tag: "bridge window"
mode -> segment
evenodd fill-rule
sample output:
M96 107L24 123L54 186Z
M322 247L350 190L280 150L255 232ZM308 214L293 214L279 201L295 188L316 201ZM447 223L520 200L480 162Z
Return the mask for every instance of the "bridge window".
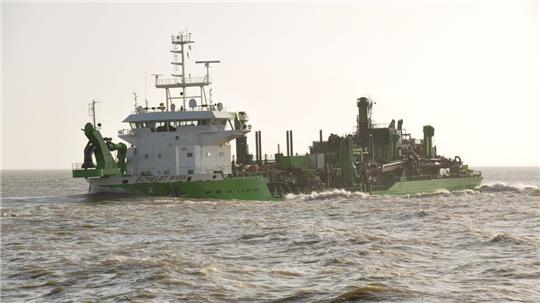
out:
M196 120L188 120L184 121L180 121L179 124L181 126L196 126L198 125L198 121Z
M155 131L158 132L166 132L167 130L167 124L164 122L156 122L155 125Z
M132 130L133 129L141 128L145 127L144 123L140 122L134 122L136 123L131 122L133 123L129 123Z
M220 125L225 125L228 121L225 119L217 119L213 120L207 119L202 119L200 120L187 120L165 121L156 121L134 122L130 122L129 124L132 129L145 128L150 128L152 132L158 132L175 131L177 127L188 126L197 126Z

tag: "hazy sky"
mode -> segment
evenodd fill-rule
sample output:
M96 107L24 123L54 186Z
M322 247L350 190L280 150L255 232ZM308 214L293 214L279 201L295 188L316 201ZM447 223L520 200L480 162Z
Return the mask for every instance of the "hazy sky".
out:
M451 156L460 155L465 162L477 166L526 166L539 164L539 60L538 1L515 1L495 4L488 1L476 2L401 3L372 1L348 4L246 4L126 3L2 4L2 168L71 168L71 162L82 162L86 139L81 129L88 120L87 104L93 99L98 100L98 121L102 123L104 135L115 137L118 129L128 127L120 122L133 110L132 93L145 94L145 73L171 73L170 34L188 28L195 42L191 58L201 60L218 59L223 62L213 68L213 100L223 102L229 111L248 111L254 130L262 130L263 153L274 154L279 142L284 151L286 129L293 129L295 152L304 153L312 140L318 140L318 130L323 129L325 137L332 132L340 134L351 132L356 118L355 98L367 94L375 100L374 117L378 123L404 118L404 127L418 137L422 137L422 125L430 124L435 127L434 143L440 154ZM146 96L156 104L163 101L165 93L152 87L152 77L148 76ZM254 134L249 137L250 148L254 151ZM203 74L203 70L191 70L192 75Z

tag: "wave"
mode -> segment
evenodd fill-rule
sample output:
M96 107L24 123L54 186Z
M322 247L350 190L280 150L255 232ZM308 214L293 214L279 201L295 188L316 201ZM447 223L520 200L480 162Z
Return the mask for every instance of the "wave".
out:
M168 265L170 260L169 259L152 256L150 257L140 257L120 255L113 255L101 263L109 268L126 266L130 268L135 267L145 267L164 266Z
M86 194L73 194L75 195L53 196L26 196L4 197L0 197L0 201L3 203L24 202L38 203L57 202L79 202L87 200L89 196Z
M72 203L83 202L96 203L110 201L121 201L128 198L131 199L135 196L140 196L142 195L128 193L122 194L115 194L113 195L105 193L85 193L81 194L62 195L50 196L22 196L4 197L0 197L0 202L5 203L22 203L20 202L29 203L63 203L68 202Z
M349 290L342 293L336 297L328 301L331 302L338 302L361 301L376 301L396 299L402 299L410 294L408 291L401 289L393 287L387 286L381 283L371 283L366 285L353 288Z
M493 182L491 183L482 184L478 189L481 192L521 192L533 194L540 194L540 188L536 185L518 183L514 184L509 184L502 182Z
M334 189L321 192L316 192L314 191L309 194L288 194L285 196L285 200L304 200L302 201L319 200L330 199L340 197L352 197L365 198L371 195L361 192L354 192L348 191L344 189Z
M412 198L419 198L435 196L452 194L457 192L452 192L448 190L443 188L439 188L429 192L421 192L414 194L407 194L401 195L401 197Z
M424 192L408 195L404 195L401 197L425 197L443 195L464 195L462 194L470 195L487 192L514 192L525 193L535 195L540 195L540 189L538 185L518 183L509 184L504 182L496 181L495 182L485 183L473 189L466 189L454 191L450 191L444 188L440 188L429 192ZM320 192L316 192L314 191L309 194L288 194L285 196L285 200L301 200L305 201L330 199L340 197L355 197L364 198L373 196L367 193L361 192L353 192L343 189L333 189Z
M489 241L491 243L500 243L519 244L526 244L526 241L517 237L511 235L506 233L500 233L502 234L498 234Z

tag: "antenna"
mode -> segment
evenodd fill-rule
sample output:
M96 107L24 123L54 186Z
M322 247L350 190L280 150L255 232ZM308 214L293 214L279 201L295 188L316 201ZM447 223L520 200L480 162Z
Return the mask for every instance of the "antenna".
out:
M134 99L134 103L135 111L137 111L138 104L137 100L138 96L134 91L133 93Z
M146 101L147 95L147 76L148 78L147 71L147 56L145 53L145 66L144 81L145 79L144 84L144 98Z
M206 77L206 79L209 83L210 77L209 79L209 74L210 64L219 63L220 63L220 60L209 60L205 61L195 61L196 64L204 64L206 68L207 72Z
M95 129L96 126L96 121L95 104L100 102L93 100L92 99L92 102L88 104L89 108L89 116L91 116L93 121L93 125Z
M210 83L210 75L209 71L210 67L210 64L219 63L221 62L218 60L206 60L204 61L195 61L196 64L204 64L204 65L206 68L206 75L204 80L202 81L209 83ZM212 104L212 89L210 89L210 96L208 101L210 101L206 103L209 104L208 103ZM205 94L203 89L201 86L201 95ZM204 96L204 100L207 101L206 98L206 96Z

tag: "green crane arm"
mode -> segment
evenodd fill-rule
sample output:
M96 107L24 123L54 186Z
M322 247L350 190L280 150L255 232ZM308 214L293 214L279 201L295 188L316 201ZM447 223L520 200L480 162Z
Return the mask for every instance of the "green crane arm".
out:
M87 123L84 128L84 133L91 143L95 146L94 153L96 160L96 169L108 169L116 167L116 163L110 151L107 144L103 138L101 134L91 123Z
M110 138L103 138L100 132L91 123L87 123L83 130L89 141L85 149L85 159L81 168L77 168L73 170L73 177L100 177L118 175L126 175L126 171L127 167L126 162L126 158L127 146L122 143L112 143ZM111 151L117 151L117 155L118 161L115 161ZM96 164L93 163L92 154L96 160Z

